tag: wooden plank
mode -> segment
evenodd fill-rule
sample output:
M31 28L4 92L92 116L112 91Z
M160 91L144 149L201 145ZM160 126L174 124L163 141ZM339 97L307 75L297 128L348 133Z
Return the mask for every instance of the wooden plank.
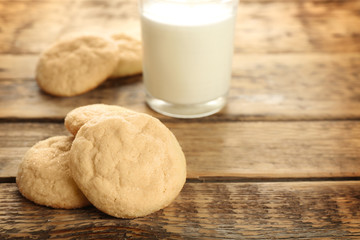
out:
M360 113L360 54L353 53L351 54L273 54L269 55L257 54L242 54L234 57L232 84L227 107L219 114L210 118L223 119L250 119L263 120L286 119L360 119ZM122 79L109 80L98 88L86 94L70 98L53 97L41 92L34 78L34 71L38 57L34 55L0 55L0 99L1 103L0 118L52 118L63 119L66 113L76 107L98 102L121 105L139 111L154 114L145 104L145 96L140 75ZM159 115L155 115L163 119L168 119Z
M360 16L359 11L360 5L360 1L303 1L254 1L244 2L240 1L236 31L235 45L237 53L277 53L324 52L359 52L360 48Z
M43 92L38 86L35 79L0 79L0 101L2 105L0 109L0 118L42 118L63 119L66 113L78 106L99 103L121 105L131 109L149 113L153 112L145 106L145 95L142 86L140 75L119 79L110 79L96 89L80 96L65 98L54 97Z
M332 119L336 118L347 119L359 118L359 108L360 84L359 80L360 74L360 54L310 54L298 55L294 54L274 55L265 55L261 54L253 55L236 55L234 59L233 68L233 80L230 93L229 103L224 111L228 115L234 113L238 116L248 116L251 118L258 116L262 117L267 116L267 119Z
M340 177L360 177L360 121L351 121L319 122L314 122L187 122L179 123L165 122L179 140L187 159L187 166L188 178L229 177L258 178L317 178ZM18 165L26 151L37 142L51 136L68 134L62 123L0 123L0 178L15 177Z
M245 53L324 52L360 52L360 17L359 13L360 5L359 1L348 0L344 1L319 1L315 0L303 1L239 1L238 22L236 30L236 52ZM3 17L0 20L0 24L2 32L0 36L0 53L17 54L39 53L48 45L63 36L84 31L105 34L122 31L126 31L135 36L139 37L139 27L137 1L116 0L98 1L94 0L82 1L8 1L0 1L0 10Z
M108 34L125 31L134 36L139 38L140 30L139 22L137 18L137 12L136 1L128 1L124 0L112 1L75 1L67 0L65 1L10 1L0 2L0 9L2 17L0 20L1 31L0 40L1 44L0 49L1 53L21 54L26 53L39 53L59 38L81 32L92 32L102 34Z
M192 238L201 239L325 239L356 239L360 237L360 182L313 182L251 183L186 183L184 188L179 197L168 207L146 217L135 219L117 219L108 216L98 211L93 207L76 210L57 210L36 205L22 197L19 193L15 184L0 184L0 235L1 239L16 238L74 238L79 239L125 238L188 239Z
M35 72L37 63L39 58L39 54L25 55L3 54L1 55L0 56L0 81L3 79L29 79L33 80L35 77Z

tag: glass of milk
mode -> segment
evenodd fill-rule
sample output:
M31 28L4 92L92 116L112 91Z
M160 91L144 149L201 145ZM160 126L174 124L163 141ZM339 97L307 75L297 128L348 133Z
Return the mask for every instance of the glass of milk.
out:
M145 87L147 104L154 110L164 115L181 118L192 118L208 116L219 111L224 107L229 89L231 77L234 33L238 0L139 0L142 30L143 54L143 79Z

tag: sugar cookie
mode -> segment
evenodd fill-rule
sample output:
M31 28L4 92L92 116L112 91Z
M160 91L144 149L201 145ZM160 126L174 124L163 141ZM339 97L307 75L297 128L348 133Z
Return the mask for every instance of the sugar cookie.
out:
M72 209L86 206L90 204L86 198L78 188L70 175L69 162L69 152L74 137L62 136L55 136L39 142L28 150L19 166L16 181L19 190L24 197L38 204L56 208Z
M111 76L112 78L128 76L142 73L142 49L141 42L133 37L125 34L116 34L111 37L118 45L118 52L117 50L118 58L118 62L116 67L114 71Z
M137 113L128 109L118 106L114 105L98 104L91 104L93 105L88 105L76 108L71 111L66 115L65 120L65 126L68 130L70 132L75 136L79 129L83 125L90 120L96 117L109 116L127 116L137 114Z
M72 96L81 94L91 90L98 86L110 76L114 70L118 60L117 56L118 50L116 43L110 39L103 38L99 36L85 35L64 39L59 41L43 52L40 56L36 70L36 78L39 85L45 92L57 96Z
M70 153L70 167L73 178L79 187L92 204L100 210L110 215L121 218L133 218L147 215L167 206L174 200L181 190L185 182L186 176L186 161L181 148L175 137L168 128L158 120L146 114L138 114L135 121L128 121L120 117L111 117L91 120L81 127L73 143Z

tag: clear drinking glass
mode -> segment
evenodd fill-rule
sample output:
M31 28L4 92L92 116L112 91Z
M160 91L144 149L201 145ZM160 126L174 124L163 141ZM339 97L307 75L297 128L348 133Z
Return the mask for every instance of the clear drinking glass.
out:
M218 112L225 105L231 78L234 33L238 0L139 0L142 30L143 54L143 77L146 93L146 101L152 109L164 115L181 118L193 118L207 116Z

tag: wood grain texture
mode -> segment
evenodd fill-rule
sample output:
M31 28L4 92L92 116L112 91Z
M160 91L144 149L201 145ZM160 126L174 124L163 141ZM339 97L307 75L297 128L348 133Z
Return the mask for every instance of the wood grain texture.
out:
M140 239L144 238L199 239L293 239L355 239L360 237L360 182L319 182L285 183L186 183L178 198L168 207L146 217L130 220L118 219L105 215L92 207L76 210L57 210L36 205L22 197L19 193L15 184L1 184L0 193L0 238L5 239L11 237L39 239L48 238L96 239L107 238L131 238Z
M217 119L253 119L257 120L298 119L360 119L360 54L352 54L312 54L300 55L290 54L270 55L252 54L238 55L234 56L232 84L227 106L223 111L210 118ZM169 119L151 111L145 104L145 95L140 75L121 79L112 79L107 81L98 88L81 96L66 98L53 97L42 92L34 79L37 56L33 55L20 56L6 55L0 55L0 101L2 105L0 111L0 118L54 118L61 119L71 110L76 107L99 102L124 106L131 109L152 114L160 118Z
M360 6L359 1L348 0L344 1L291 0L289 1L239 1L238 16L238 22L236 30L236 52L243 53L326 52L360 52L360 16L359 12ZM122 31L127 31L135 36L139 36L139 29L137 1L117 0L99 1L95 0L65 1L8 1L0 1L0 10L3 16L0 21L1 30L0 41L0 53L21 54L38 53L56 40L66 35L83 31L88 31L106 34Z
M260 178L305 178L338 177L356 177L360 176L359 158L360 154L360 122L354 121L316 122L216 122L202 123L190 122L178 123L164 122L179 140L187 159L188 178L227 177ZM4 178L15 177L18 165L26 151L37 142L51 136L68 134L62 123L0 123L0 177Z
M241 53L277 53L324 52L360 52L360 16L359 12L360 6L360 2L351 0L345 1L305 1L301 0L279 1L239 1L238 21L236 31L236 52Z

